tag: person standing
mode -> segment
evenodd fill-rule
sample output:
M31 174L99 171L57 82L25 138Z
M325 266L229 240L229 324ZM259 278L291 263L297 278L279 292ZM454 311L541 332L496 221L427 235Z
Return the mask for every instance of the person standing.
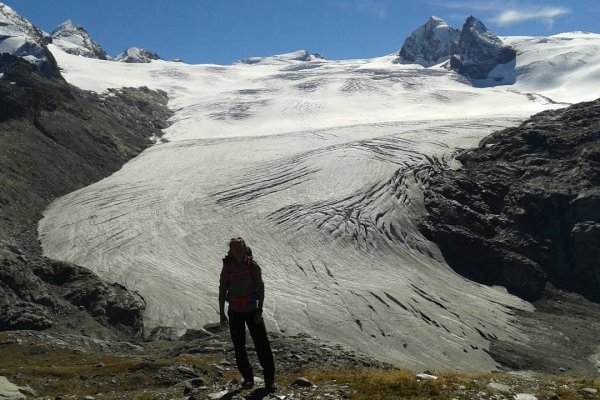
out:
M254 374L248 358L246 347L246 325L252 338L264 374L265 388L270 392L276 391L274 361L262 314L264 299L264 285L260 267L252 258L251 252L241 237L230 239L228 255L223 259L223 267L220 275L219 298L220 321L222 327L229 327L230 332L235 351L235 356L237 367L243 378L242 389L249 389L253 387L254 381ZM225 301L229 303L227 315L225 313Z

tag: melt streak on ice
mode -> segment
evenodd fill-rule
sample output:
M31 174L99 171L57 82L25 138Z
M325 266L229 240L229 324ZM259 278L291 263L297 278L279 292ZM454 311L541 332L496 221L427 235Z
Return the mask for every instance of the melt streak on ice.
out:
M87 266L106 280L118 282L141 293L148 303L145 327L168 326L193 329L218 320L218 278L229 237L242 236L252 248L262 269L266 285L266 313L268 329L292 335L301 332L344 345L400 366L471 370L494 369L496 365L486 352L490 339L526 341L528 337L510 322L516 310L533 308L500 288L478 285L455 274L443 260L438 249L418 232L414 220L425 213L420 187L434 164L458 167L452 157L456 149L474 147L482 137L496 130L516 124L535 112L597 97L593 90L600 79L600 35L567 34L548 38L505 38L524 56L517 59L517 84L508 86L477 88L447 69L393 64L394 55L368 60L299 62L289 57L266 58L254 65L195 65L162 61L145 64L126 64L72 56L50 46L67 80L80 87L101 92L111 87L144 86L167 91L175 115L165 137L108 178L56 200L46 211L38 229L47 256ZM556 61L572 66L548 85L545 81L558 67ZM579 64L571 65L573 51L578 54Z

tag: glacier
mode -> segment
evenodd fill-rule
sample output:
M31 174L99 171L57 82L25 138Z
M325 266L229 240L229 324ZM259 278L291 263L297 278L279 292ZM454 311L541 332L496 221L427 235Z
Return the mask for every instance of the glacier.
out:
M291 335L306 333L403 367L490 371L498 367L486 351L490 340L527 341L527 334L513 323L517 310L532 310L534 306L507 293L504 288L479 285L456 274L448 267L436 246L420 234L415 223L425 212L421 189L433 165L461 168L453 157L457 150L476 146L480 139L496 130L515 125L535 112L596 98L600 72L600 34L572 33L548 37L508 37L502 39L517 50L516 84L496 87L472 87L464 77L440 67L394 64L395 54L367 60L296 60L292 57L263 58L258 64L192 65L159 60L146 64L126 64L73 56L49 45L67 81L81 88L101 92L113 87L142 86L167 91L174 116L163 137L113 175L52 202L38 226L45 255L89 267L105 280L118 282L146 298L145 327L170 326L182 331L218 321L218 278L229 237L244 236L262 267L266 286L265 314L268 330Z

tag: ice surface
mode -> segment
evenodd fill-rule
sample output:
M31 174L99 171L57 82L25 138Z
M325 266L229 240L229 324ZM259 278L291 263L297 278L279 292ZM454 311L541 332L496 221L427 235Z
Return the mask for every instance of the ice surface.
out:
M55 47L51 48L67 80L83 88L99 91L112 87L143 85L167 91L174 114L173 125L166 130L168 142L151 147L110 177L55 201L46 211L39 230L46 255L87 266L104 278L138 291L147 299L146 327L165 325L196 328L218 320L217 281L229 237L244 236L263 268L267 296L265 306L268 328L288 334L304 332L406 367L451 368L466 370L494 369L496 364L485 351L491 338L526 342L527 336L511 323L515 309L532 309L529 304L507 294L505 290L471 283L448 269L437 248L418 232L414 221L425 212L420 187L434 164L446 165L457 148L474 147L483 136L503 127L512 126L536 111L598 96L586 86L598 87L597 50L600 39L578 36L561 46L558 38L513 38L511 43L525 57L517 59L518 81L511 86L474 88L453 71L393 64L393 55L370 60L295 62L273 65L190 65L160 61L149 64L127 64L73 57ZM547 85L542 83L553 66L542 62L550 56L567 64L572 46L578 46L583 62Z

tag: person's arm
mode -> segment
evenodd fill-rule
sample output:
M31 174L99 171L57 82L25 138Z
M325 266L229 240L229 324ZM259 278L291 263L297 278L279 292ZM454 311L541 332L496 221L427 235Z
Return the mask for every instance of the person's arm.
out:
M259 314L262 314L263 309L264 297L264 283L262 277L262 272L260 266L254 262L253 270L254 276L254 280L256 287L256 292L258 303L257 307Z
M222 326L227 326L228 322L227 317L225 313L225 301L228 288L228 284L227 279L228 279L225 265L225 261L224 260L222 270L220 274L219 290L219 294L218 298L219 304L220 322Z

